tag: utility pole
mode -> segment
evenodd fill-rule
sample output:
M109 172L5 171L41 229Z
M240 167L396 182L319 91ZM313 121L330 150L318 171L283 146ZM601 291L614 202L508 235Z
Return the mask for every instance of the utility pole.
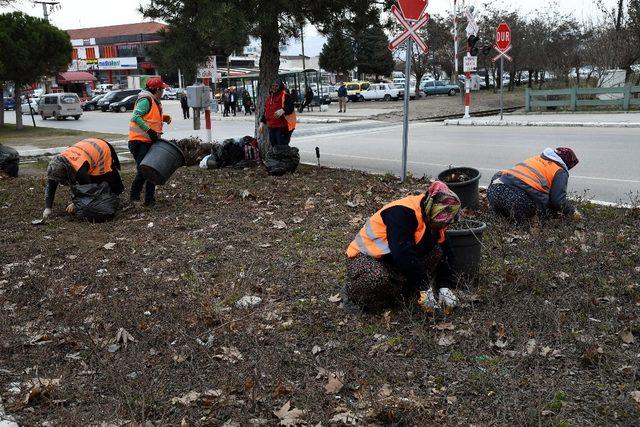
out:
M39 1L34 0L33 3L36 4L40 4L42 5L44 18L48 23L49 21L49 12L48 7L51 6L55 6L59 4L61 2L57 1L47 1L37 0Z

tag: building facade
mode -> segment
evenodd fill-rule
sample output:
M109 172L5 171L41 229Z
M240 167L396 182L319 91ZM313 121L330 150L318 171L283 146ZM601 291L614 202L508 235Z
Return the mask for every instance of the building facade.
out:
M128 75L154 75L158 74L157 66L152 63L149 53L149 48L162 40L161 31L168 27L164 24L153 22L139 23L101 27L67 30L73 47L72 61L68 71L77 72L85 71L94 75L97 79L96 83L115 84L126 88Z

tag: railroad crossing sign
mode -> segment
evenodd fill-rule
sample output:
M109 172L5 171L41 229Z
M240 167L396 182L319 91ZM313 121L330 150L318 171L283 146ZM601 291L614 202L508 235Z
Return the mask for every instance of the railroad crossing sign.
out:
M396 18L401 26L405 28L403 32L391 41L388 46L389 50L394 50L400 46L404 42L409 39L413 39L415 42L426 55L429 51L429 48L422 38L415 32L425 25L429 19L429 14L425 13L416 20L409 19L405 17L400 9L394 5L391 7L391 12ZM423 3L425 7L427 2L420 0L413 0L413 3ZM421 15L424 11L424 7L421 11ZM408 0L403 3L407 3L410 1ZM411 16L416 16L415 13Z
M512 49L511 38L512 40L512 33L510 28L508 24L503 22L499 24L496 30L496 43L494 47L498 52L498 55L491 60L494 62L501 58L504 58L511 62L513 58L506 54Z
M467 37L473 35L477 35L479 31L479 27L476 21L476 17L475 8L471 6L464 11L465 15L467 19L467 25L466 29Z

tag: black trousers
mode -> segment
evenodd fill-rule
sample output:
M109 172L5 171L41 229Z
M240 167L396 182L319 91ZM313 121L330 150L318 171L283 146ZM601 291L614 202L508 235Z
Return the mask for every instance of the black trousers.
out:
M190 117L190 111L189 107L185 108L183 106L182 110L184 118L185 119L189 119Z
M148 181L146 181L140 169L140 165L146 155L151 147L152 143L146 143L129 141L128 145L129 149L133 156L137 166L137 172L132 183L130 194L130 199L136 201L140 200L142 189L145 188L145 203L151 203L155 201L155 191L156 185Z
M280 145L289 145L292 133L286 128L269 128L269 139L271 146Z

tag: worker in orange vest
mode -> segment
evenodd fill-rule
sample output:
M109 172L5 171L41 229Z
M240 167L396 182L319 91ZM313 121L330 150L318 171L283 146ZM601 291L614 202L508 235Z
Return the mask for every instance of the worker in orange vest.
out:
M266 124L269 132L269 141L272 146L281 145L289 145L291 137L297 123L297 116L295 112L294 100L287 91L284 84L281 80L276 80L272 85L268 96L265 102L265 108L261 120L259 131L262 132Z
M112 192L118 195L125 190L119 173L120 165L118 157L112 145L103 140L95 138L87 138L66 149L59 155L52 158L47 169L47 182L45 190L45 207L42 218L47 218L51 215L56 191L59 184L70 185L107 182ZM73 214L75 210L72 202L66 209L67 213Z
M366 310L376 310L403 299L414 300L426 311L432 311L440 305L448 311L457 305L457 298L451 289L454 285L454 275L449 263L453 255L446 241L445 229L455 221L460 209L460 199L443 182L434 181L425 193L400 199L386 205L369 218L347 249L347 281L344 294L347 299Z
M140 169L140 165L153 143L159 139L163 132L163 123L170 124L172 120L169 115L164 115L161 102L164 91L168 86L158 76L146 82L146 90L141 91L136 102L133 116L129 124L129 149L133 156L137 166L137 173L131 185L130 200L135 205L139 203L143 186L145 190L145 206L151 206L155 204L155 184L146 181Z
M569 172L579 161L572 148L560 147L555 149L547 148L539 155L530 158L509 169L498 172L493 177L487 191L487 198L491 209L498 214L512 219L517 223L522 223L536 216L543 220L556 213L572 217L576 220L582 219L582 215L567 199L567 191Z

